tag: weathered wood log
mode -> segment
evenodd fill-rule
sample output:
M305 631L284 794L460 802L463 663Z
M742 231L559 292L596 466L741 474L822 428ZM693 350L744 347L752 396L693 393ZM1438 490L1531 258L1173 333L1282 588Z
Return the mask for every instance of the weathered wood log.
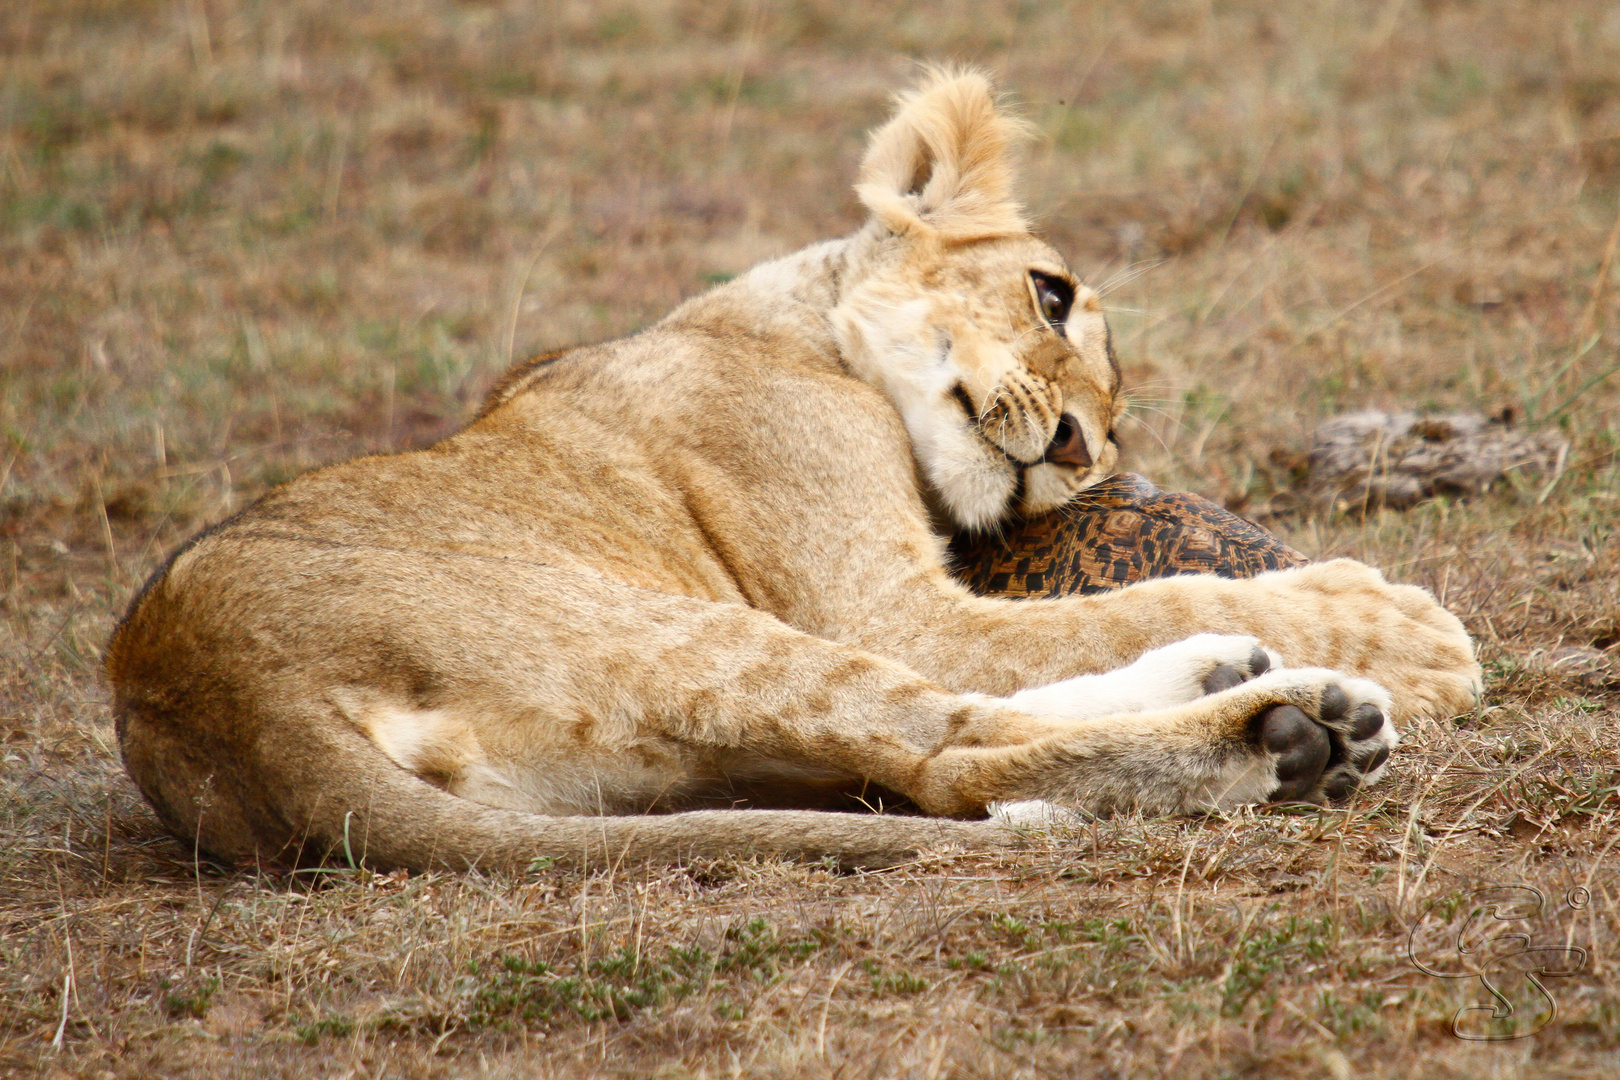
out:
M1491 419L1467 413L1422 416L1409 412L1366 411L1332 418L1317 427L1309 457L1309 491L1316 500L1349 511L1386 506L1400 510L1437 495L1467 496L1481 492L1513 472L1543 483L1562 471L1569 443L1555 428L1516 426L1507 414Z

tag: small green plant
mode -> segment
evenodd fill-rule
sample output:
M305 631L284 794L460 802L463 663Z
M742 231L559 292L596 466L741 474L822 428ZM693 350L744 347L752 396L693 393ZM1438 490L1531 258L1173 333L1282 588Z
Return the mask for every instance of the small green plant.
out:
M1232 961L1232 968L1222 988L1221 1015L1232 1017L1240 1015L1251 1000L1264 989L1271 975L1304 959L1320 959L1326 955L1333 928L1332 917L1326 915L1316 919L1303 919L1291 914L1282 924L1255 931L1240 944Z
M352 1034L355 1029L354 1021L346 1017L333 1015L312 1020L306 1023L297 1017L290 1018L295 1033L305 1045L314 1046L325 1036L343 1037Z
M987 955L979 951L974 951L959 957L951 958L946 961L946 966L953 970L988 970L990 965Z
M882 973L876 964L869 961L865 965L868 972L872 975L871 984L874 991L880 994L915 994L925 992L931 985L928 979L906 972Z
M822 943L815 939L805 937L781 938L764 918L755 918L743 926L731 926L725 933L726 945L715 967L721 971L747 971L757 977L772 977L778 972L782 958L797 961L805 959L820 948Z
M166 993L163 1000L165 1010L172 1019L201 1019L206 1016L220 985L220 981L215 977L203 981L193 988Z
M785 967L802 961L823 947L820 938L780 935L766 920L758 918L727 928L717 955L697 946L669 947L661 958L650 958L626 946L566 973L543 961L505 955L492 964L473 962L468 967L470 998L468 1026L472 1028L508 1028L512 1023L554 1025L571 1017L587 1021L625 1020L647 1007L681 1001L700 993L722 974L742 975L759 982L773 981ZM715 1007L728 1019L741 1018L743 1009L725 1002Z
M1377 1026L1381 996L1375 991L1364 992L1357 1000L1343 1001L1330 991L1323 990L1318 998L1318 1020L1322 1025L1341 1037Z
M1140 940L1128 919L1122 917L1110 919L1100 918L1085 919L1078 928L1078 936L1082 940L1102 945L1106 956L1111 956L1123 951Z
M1577 815L1593 815L1614 809L1616 804L1620 804L1620 772L1607 772L1583 778L1578 778L1567 774L1557 778L1543 777L1537 781L1542 791L1537 801L1548 803L1559 818Z

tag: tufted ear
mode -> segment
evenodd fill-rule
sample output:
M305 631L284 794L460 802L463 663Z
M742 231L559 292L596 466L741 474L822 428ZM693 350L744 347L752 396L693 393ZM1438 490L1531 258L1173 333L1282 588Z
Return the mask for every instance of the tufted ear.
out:
M1011 150L1028 133L1025 124L997 111L990 81L978 71L934 69L917 88L898 96L896 116L872 135L856 190L862 202L893 232L930 231L950 243L995 236L1028 231L1022 208L1013 197Z

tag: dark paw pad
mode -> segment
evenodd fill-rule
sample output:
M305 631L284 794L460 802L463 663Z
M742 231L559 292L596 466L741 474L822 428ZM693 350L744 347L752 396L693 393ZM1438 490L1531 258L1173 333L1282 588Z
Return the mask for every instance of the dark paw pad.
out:
M1210 694L1217 693L1241 685L1245 680L1244 675L1235 667L1228 665L1219 665L1212 670L1202 683L1203 693Z
M1289 801L1302 799L1313 790L1328 763L1331 751L1331 741L1327 731L1293 705L1279 705L1266 710L1259 718L1260 741L1266 750L1278 755L1277 776L1279 784L1269 797L1274 801Z
M1330 800L1341 800L1346 798L1361 786L1366 776L1381 768L1389 757L1389 747L1379 744L1365 759L1338 766L1323 786L1323 794ZM1383 719L1379 713L1380 726Z
M1341 769L1337 771L1323 786L1323 794L1326 799L1336 801L1345 799L1359 787L1361 778L1359 774Z
M1349 731L1351 739L1358 741L1368 739L1379 731L1384 726L1384 716L1377 706L1371 703L1363 703L1348 713L1351 724ZM1369 771L1376 766L1368 766Z

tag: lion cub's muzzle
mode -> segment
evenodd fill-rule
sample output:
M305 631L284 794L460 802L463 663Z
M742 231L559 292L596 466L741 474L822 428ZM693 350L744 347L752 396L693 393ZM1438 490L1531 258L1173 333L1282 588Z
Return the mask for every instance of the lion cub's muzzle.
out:
M1063 413L1060 418L1053 438L1043 454L1043 461L1074 466L1079 469L1087 469L1093 465L1094 459L1087 445L1081 425L1069 414Z

